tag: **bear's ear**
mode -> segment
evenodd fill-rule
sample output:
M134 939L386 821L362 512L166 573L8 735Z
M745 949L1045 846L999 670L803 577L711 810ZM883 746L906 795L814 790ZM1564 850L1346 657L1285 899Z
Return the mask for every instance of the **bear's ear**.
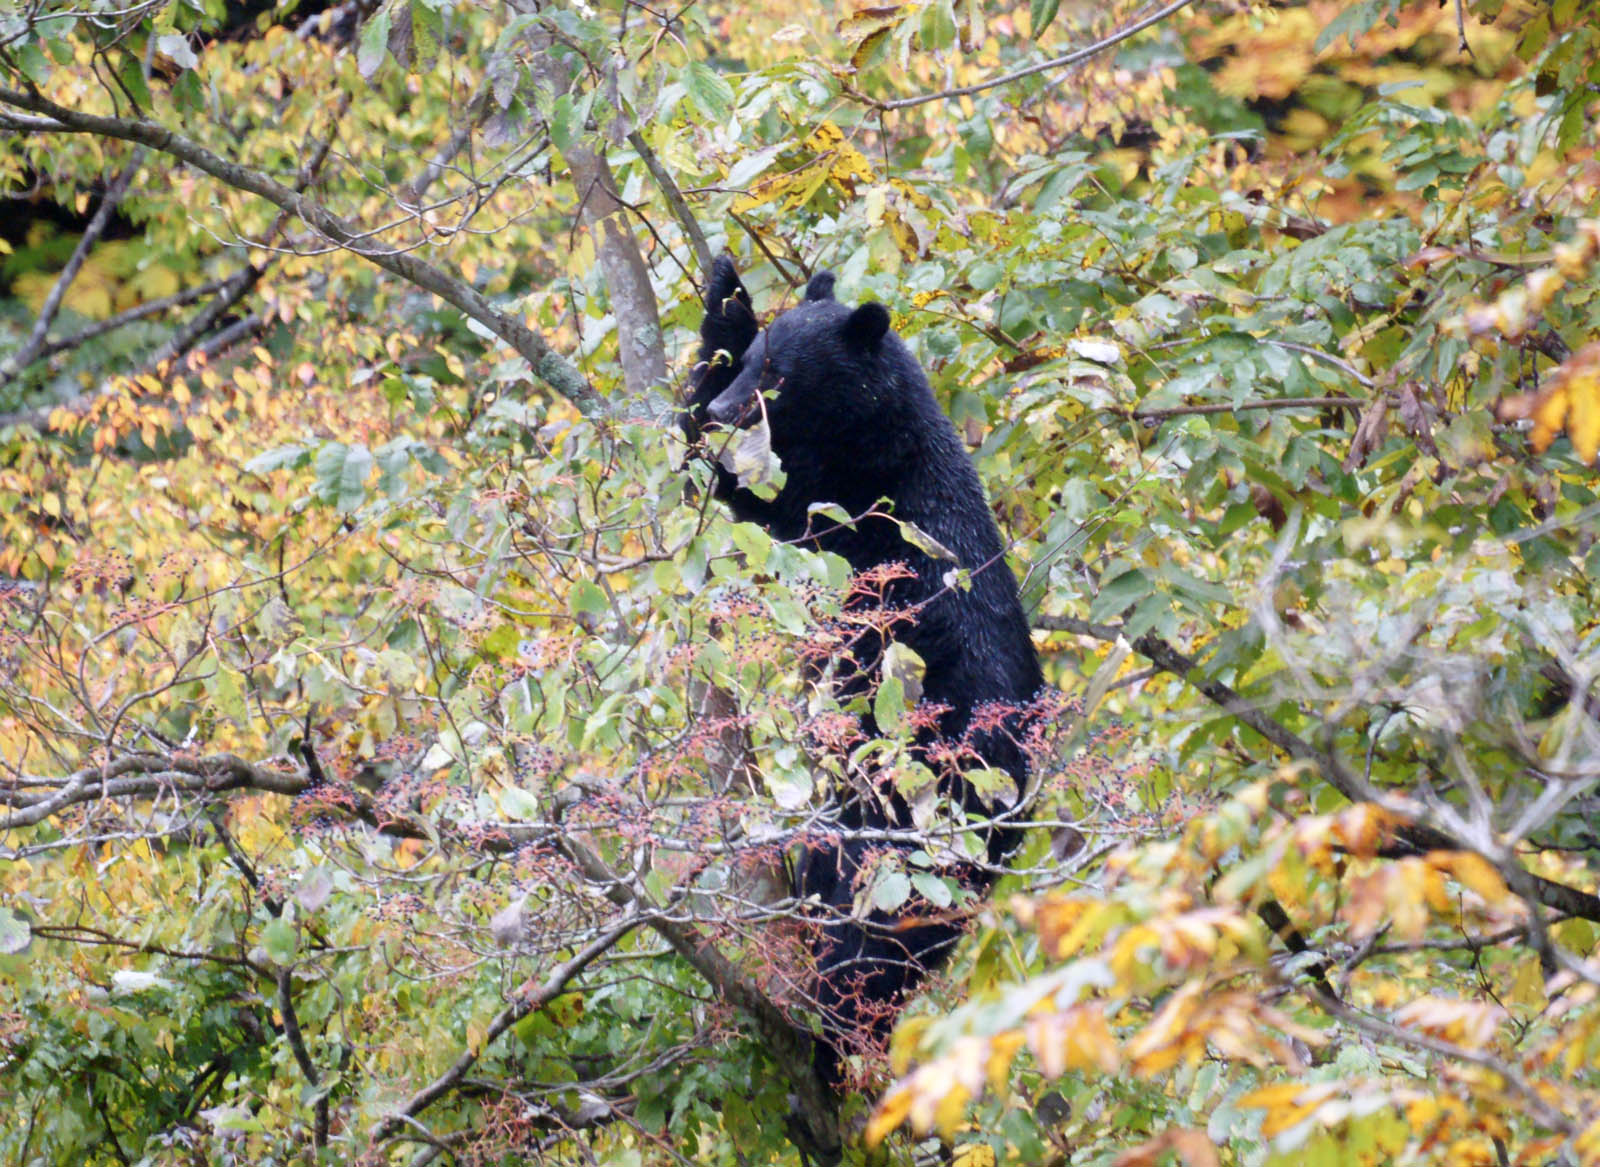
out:
M722 254L715 259L706 291L705 305L708 312L720 314L726 311L724 304L728 299L735 299L747 309L751 309L751 300L738 275L730 256Z
M805 295L805 301L810 302L834 299L834 289L836 278L832 272L826 271L819 271L808 282Z
M881 303L869 302L859 306L851 313L844 326L844 334L847 341L856 346L866 348L876 347L888 331L890 324L890 313Z

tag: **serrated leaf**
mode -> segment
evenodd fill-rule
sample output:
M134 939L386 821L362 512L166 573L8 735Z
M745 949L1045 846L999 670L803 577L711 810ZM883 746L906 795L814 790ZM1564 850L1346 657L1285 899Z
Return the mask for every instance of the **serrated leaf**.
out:
M735 94L731 85L714 69L703 61L690 60L680 75L680 81L693 104L710 119L719 121L726 117L735 100Z
M373 466L373 456L364 444L349 446L336 442L326 443L317 453L314 464L316 480L313 491L320 500L334 504L339 513L348 514L358 509L366 499L365 482Z

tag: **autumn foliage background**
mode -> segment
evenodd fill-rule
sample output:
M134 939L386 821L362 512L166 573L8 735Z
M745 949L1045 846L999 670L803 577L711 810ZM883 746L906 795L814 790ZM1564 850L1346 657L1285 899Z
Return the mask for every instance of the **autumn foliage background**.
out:
M1600 10L1590 0L1012 5L946 0L891 6L543 4L424 0L299 5L29 0L0 14L0 1117L0 1161L14 1164L892 1162L1148 1164L1600 1164L1600 624L1600 298ZM969 444L1006 537L1050 681L1027 800L1037 826L991 900L974 902L946 872L979 844L907 748L924 712L898 676L871 698L885 740L864 743L817 673L848 629L846 566L727 519L675 427L710 257L726 249L768 311L826 267L848 301L882 300ZM962 913L972 935L902 1017L890 1051L855 1050L855 1094L833 1099L811 1079L804 913L784 896L783 858L831 831L828 795L847 765L880 767L917 806L918 850L884 849L860 889L859 910Z

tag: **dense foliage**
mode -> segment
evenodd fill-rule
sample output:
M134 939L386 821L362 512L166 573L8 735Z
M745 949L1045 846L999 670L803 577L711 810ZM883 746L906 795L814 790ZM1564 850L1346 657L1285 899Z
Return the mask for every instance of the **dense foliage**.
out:
M1590 0L996 5L950 0L861 8L384 0L341 4L27 0L0 13L0 1084L4 1163L749 1163L950 1157L961 1163L1600 1163L1600 635L1594 581L1600 577L1600 8ZM841 299L883 301L969 444L1007 539L1050 680L1027 798L1037 825L991 902L974 902L945 872L982 845L915 758L915 661L876 689L874 742L819 678L854 618L844 564L727 518L672 420L693 356L701 274L726 249L761 305L783 304L819 269L837 272ZM828 794L848 765L881 767L917 808L919 851L888 848L861 887L858 908L961 913L972 938L902 1019L890 1051L858 1051L854 1097L831 1098L811 1076L804 915L785 893L784 860L833 825Z

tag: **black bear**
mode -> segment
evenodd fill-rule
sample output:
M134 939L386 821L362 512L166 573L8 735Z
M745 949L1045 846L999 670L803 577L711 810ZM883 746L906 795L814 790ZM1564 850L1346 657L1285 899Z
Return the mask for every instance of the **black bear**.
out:
M722 256L713 267L684 431L695 440L708 424L734 429L764 419L786 479L774 498L761 498L719 464L715 489L739 519L763 524L773 536L839 554L859 573L899 562L908 567L871 598L895 610L891 636L915 651L925 664L921 697L945 710L921 742L955 742L969 765L1003 769L1023 791L1028 763L1020 740L1023 712L1042 687L1041 670L1001 538L974 467L915 358L891 329L887 308L871 301L852 309L834 299L831 272L812 277L803 302L780 314L762 331L730 258ZM796 866L794 894L820 904L817 998L826 1039L817 1046L817 1071L834 1088L841 1083L840 1049L881 1042L906 991L948 954L962 931L957 921L924 912L850 918L862 863L891 844L849 837L850 832L911 825L905 802L892 792L840 791L837 820L845 837L807 847ZM1016 847L1023 826L954 773L946 776L940 788L971 815L1002 820L986 829L989 864L997 864ZM855 637L839 670L841 700L871 686L883 645L867 632ZM857 519L852 527L816 520L809 507L835 503ZM980 865L959 872L968 885L987 889L993 878ZM959 582L940 550L948 551L969 576ZM931 538L907 542L902 519Z

